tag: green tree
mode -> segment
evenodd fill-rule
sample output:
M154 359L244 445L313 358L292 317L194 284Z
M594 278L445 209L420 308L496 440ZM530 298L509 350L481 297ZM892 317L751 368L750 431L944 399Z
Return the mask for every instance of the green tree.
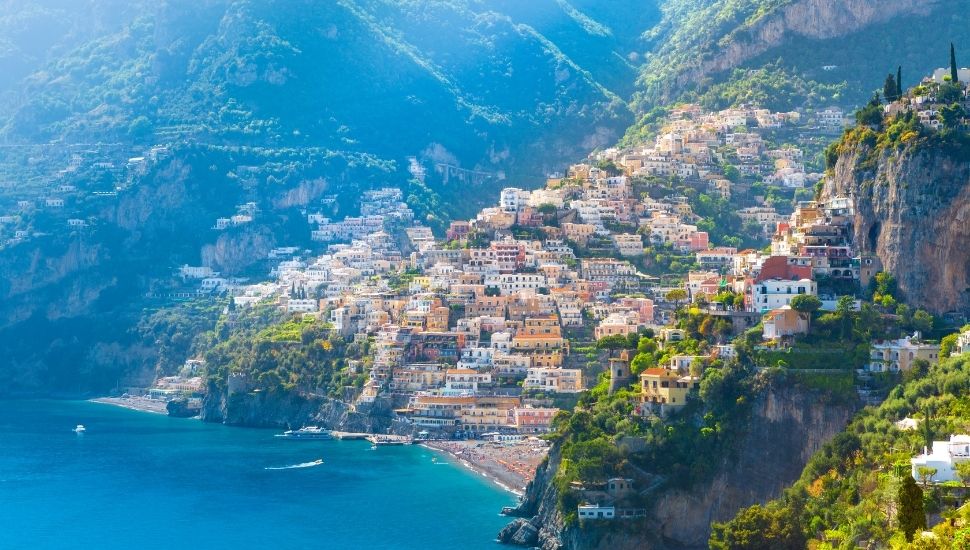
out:
M805 294L794 296L790 303L791 308L803 315L806 319L810 328L811 322L812 314L821 308L822 304L821 300L816 296Z
M898 513L897 518L900 530L904 533L907 541L912 541L914 534L919 530L926 529L926 519L923 504L923 492L916 484L914 479L907 474L903 479L897 493L896 501Z
M131 121L128 128L128 132L131 137L138 138L147 136L152 130L152 125L148 118L144 116L139 116Z
M701 377L704 371L705 366L703 361L699 358L694 358L689 367L689 375L696 377Z
M957 64L956 65L955 50L954 45L951 41L950 48L950 74L952 83L959 83Z
M891 102L899 99L898 92L898 88L895 77L890 72L886 77L884 84L883 94L887 102Z
M807 544L798 519L787 507L754 505L741 511L735 518L726 523L713 523L709 546L713 550L803 550Z
M637 346L631 344L630 339L623 335L610 335L599 339L596 343L596 348L601 349L610 350L610 351L635 348Z
M932 315L926 311L919 308L912 316L912 324L914 329L919 331L923 335L932 330L934 321Z
M942 107L939 112L939 117L944 128L950 130L956 129L960 123L961 120L966 114L962 106L957 103L953 103L949 105Z
M935 468L924 466L919 466L917 469L917 477L919 477L920 482L923 486L925 490L939 471Z
M957 476L960 480L964 487L970 487L970 461L966 461L962 462L957 462L953 464L953 468L956 472Z
M898 66L897 71L896 81L897 89L897 98L901 98L903 94L902 78L901 71L901 66Z
M855 304L855 299L849 295L845 295L838 298L836 305L835 314L839 321L840 329L840 335L842 339L846 339L850 337L851 333L853 309Z
M940 346L940 358L943 359L950 357L956 348L958 342L959 334L953 333L942 338Z
M883 110L881 101L878 93L875 93L866 106L856 112L855 116L858 124L872 127L877 129L881 129L883 121Z
M954 463L954 468L958 477L959 477L964 486L966 487L970 486L970 461L963 461Z
M687 299L688 296L686 290L678 288L677 289L673 289L667 292L665 296L666 301L674 302L675 308L679 307L680 302Z

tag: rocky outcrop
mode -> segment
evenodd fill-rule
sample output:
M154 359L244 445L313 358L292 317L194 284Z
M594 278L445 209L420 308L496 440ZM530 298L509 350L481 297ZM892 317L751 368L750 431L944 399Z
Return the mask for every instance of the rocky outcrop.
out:
M169 416L181 418L188 418L198 416L200 412L199 406L193 406L189 399L183 398L178 398L168 402L166 406L166 410Z
M739 443L737 456L725 458L718 474L708 482L696 484L689 490L668 489L661 485L650 494L652 504L645 519L618 521L604 525L582 524L566 524L557 508L558 494L552 480L559 467L559 449L554 447L547 462L540 467L518 510L525 518L515 519L499 536L503 542L518 543L517 538L527 539L534 527L537 531L537 541L524 544L539 546L544 550L591 549L631 550L635 549L706 548L712 522L729 520L743 507L773 499L799 477L804 466L813 453L843 429L856 409L854 404L827 403L823 395L790 387L775 387L766 391L755 404L747 435Z
M539 541L539 528L535 525L534 520L530 521L522 518L518 518L510 523L498 533L498 541L504 544L512 544L521 546L534 547Z
M20 322L38 313L49 319L75 316L99 297L102 291L115 284L113 276L101 274L79 275L101 262L107 253L106 247L88 242L82 237L77 235L62 241L47 237L19 245L11 253L0 255L0 296L4 304L0 311L0 328ZM45 293L51 291L47 300L38 300L38 290Z
M200 416L203 421L224 423L228 425L252 427L299 427L310 424L337 430L362 433L411 433L413 425L395 422L393 411L395 403L386 399L379 399L372 403L353 405L345 401L322 396L302 394L295 392L282 392L278 393L253 391L224 391L211 385L203 401Z
M201 250L202 265L211 267L217 271L229 274L236 274L255 263L265 258L269 252L275 245L275 239L271 231L264 227L253 227L237 231L224 233L219 236L214 243L204 245Z
M970 159L952 153L947 146L921 142L895 149L877 150L863 143L843 150L823 190L823 198L839 195L853 197L855 209L853 230L855 242L863 253L874 254L880 258L884 269L894 276L905 300L935 313L954 312L970 315L970 174Z

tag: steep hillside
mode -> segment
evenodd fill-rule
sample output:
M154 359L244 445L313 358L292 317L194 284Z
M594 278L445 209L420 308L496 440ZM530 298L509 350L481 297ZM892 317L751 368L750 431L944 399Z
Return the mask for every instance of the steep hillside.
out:
M715 469L710 477L689 472L691 464L680 465L689 479L669 479L633 474L640 482L650 478L649 488L641 493L648 505L645 519L608 524L577 521L561 508L563 484L556 482L556 474L563 471L561 447L555 445L549 460L529 487L519 511L526 519L514 521L500 536L501 540L527 545L537 545L546 550L563 549L706 548L711 522L731 518L741 508L774 497L797 478L803 464L826 442L843 429L855 409L850 403L830 402L824 393L791 386L783 382L768 387L757 396L750 412L738 421L746 426L729 445L733 451L718 449ZM632 439L620 439L617 444L629 462L637 463ZM647 471L655 472L665 468L660 464L641 464Z
M624 100L631 93L637 67L626 58L640 49L639 33L656 22L657 10L627 1L603 9L590 2L541 1L524 6L514 2L392 2L381 0L343 0L336 2L252 2L237 0L148 4L119 29L107 25L103 34L50 60L24 79L7 110L3 134L6 141L122 142L151 143L197 140L213 143L331 147L373 153L403 163L406 156L478 170L492 174L538 178L589 148L610 144L629 122Z
M959 0L890 0L876 3L865 0L671 0L663 4L663 20L645 36L654 46L641 71L640 87L634 102L639 117L678 99L699 100L710 108L724 108L726 103L703 96L714 86L727 84L767 92L735 96L738 101L770 102L777 109L814 108L834 104L851 109L866 101L887 73L902 65L904 85L911 85L918 77L942 65L950 40L962 51L970 48L970 40L963 31L970 23L970 17ZM628 139L636 140L646 121L641 120L628 133ZM758 71L766 70L777 77L777 83L769 85Z
M82 44L105 34L117 31L145 8L145 3L126 0L2 0L0 4L0 95L17 86L20 80Z
M915 489L918 504L911 513L899 490L912 475L909 460L931 441L948 440L950 434L965 433L970 421L968 394L970 387L970 356L964 354L942 362L923 372L910 373L906 383L895 388L879 407L868 407L859 414L844 431L812 457L799 479L782 497L766 505L746 509L727 524L715 526L710 547L719 549L781 547L778 537L780 525L795 530L814 548L930 548L935 549L966 548L970 535L970 524L965 510L954 509L967 499L965 491L959 482L911 485ZM938 522L933 535L920 537L918 524L925 525L928 512L931 526ZM905 428L896 423L905 418L916 419L918 429ZM913 524L903 519L910 514L918 520ZM910 526L908 536L904 534L905 524Z
M383 185L402 186L409 201L422 201L419 216L433 208L438 224L449 214L467 215L481 205L468 196L490 200L508 178L530 185L590 149L613 142L631 120L625 102L634 88L642 31L656 23L660 13L651 3L544 0L538 2L341 0L337 2L221 0L119 3L109 0L77 2L6 2L1 20L4 100L0 106L0 212L20 214L19 200L41 203L62 183L76 189L60 213L28 208L20 217L31 239L0 249L0 352L7 359L0 371L7 391L82 391L111 388L126 373L150 373L156 356L131 332L142 311L165 305L176 266L205 264L231 275L257 274L266 251L277 245L310 246L304 209L327 194L338 200L328 215L354 214L360 191ZM256 202L261 213L253 225L218 233L209 228L243 202ZM170 156L146 176L125 171L125 161L155 145L167 146ZM409 186L408 160L414 155L428 172L428 186ZM83 170L65 171L72 154L85 159ZM84 229L66 228L68 218L87 220ZM483 185L478 194L467 194L470 185Z
M323 150L262 150L186 145L174 151L136 185L112 197L90 196L73 203L89 221L86 227L68 228L63 214L39 213L34 223L47 223L52 229L29 240L0 249L0 353L5 358L0 368L0 393L105 391L119 383L125 376L152 376L160 350L144 346L136 327L145 312L171 304L175 269L185 263L202 261L236 277L259 269L269 249L283 242L298 246L310 244L307 226L300 209L326 192L341 188L350 193L386 180L393 165L370 157ZM255 196L261 212L251 224L220 232L212 229L213 221ZM294 198L290 191L322 175L328 177ZM259 166L250 180L232 172L242 166Z
M928 130L917 120L906 120L906 114L882 123L885 127L874 130L862 125L848 132L833 150L838 156L823 191L823 196L852 196L855 204L854 239L863 252L878 255L885 269L896 277L900 289L907 300L937 313L951 312L970 313L970 163L970 141L963 131L937 132Z

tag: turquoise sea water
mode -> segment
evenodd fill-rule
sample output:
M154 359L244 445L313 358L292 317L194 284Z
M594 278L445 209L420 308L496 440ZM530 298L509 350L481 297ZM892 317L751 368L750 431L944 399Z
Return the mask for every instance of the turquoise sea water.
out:
M473 474L418 446L371 449L366 442L288 441L273 437L274 431L225 427L85 402L57 401L0 401L0 548L191 548L279 548L500 549L493 539L506 520L497 513L515 497ZM309 462L323 458L324 464L306 468L272 469ZM88 428L81 437L71 431L79 422Z

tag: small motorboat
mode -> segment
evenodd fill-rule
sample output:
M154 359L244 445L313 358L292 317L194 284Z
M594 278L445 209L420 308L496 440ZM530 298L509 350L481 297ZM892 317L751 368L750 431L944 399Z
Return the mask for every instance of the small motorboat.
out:
M78 424L73 430L75 433L79 434L83 434L86 430L85 426L81 424Z

